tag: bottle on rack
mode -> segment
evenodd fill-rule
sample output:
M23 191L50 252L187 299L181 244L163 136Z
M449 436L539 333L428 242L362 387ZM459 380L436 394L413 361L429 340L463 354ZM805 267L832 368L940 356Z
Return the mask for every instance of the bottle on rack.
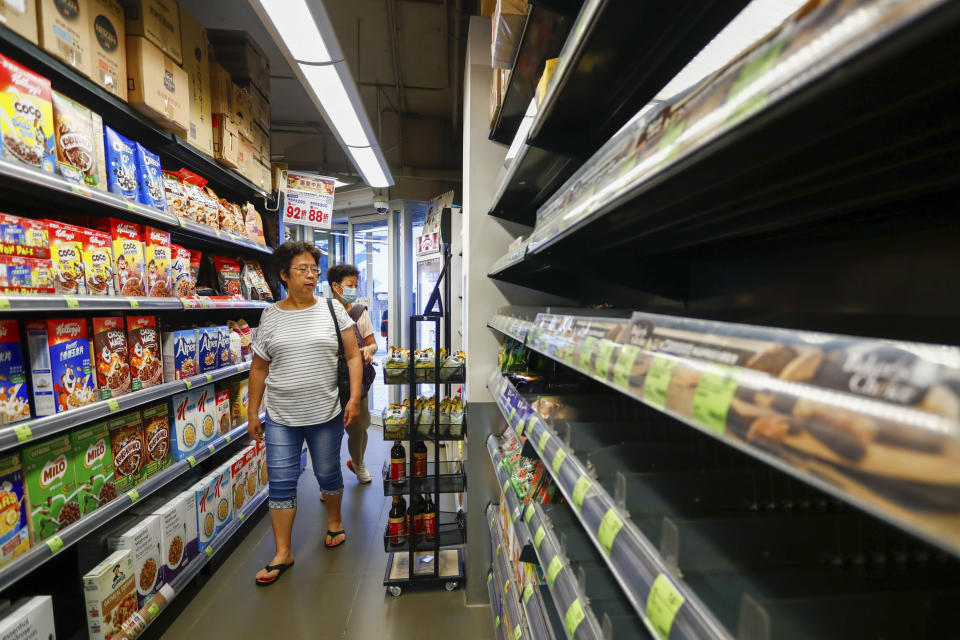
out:
M415 496L407 512L407 525L408 535L412 537L417 542L423 534L423 526L422 511L420 507L420 503L422 499L418 499L420 496Z
M405 479L406 455L405 449L400 441L396 441L391 450L390 478L392 483L402 483Z
M393 505L389 513L389 517L388 533L391 544L402 544L406 542L406 522L404 510L404 504L400 496L393 496Z
M427 476L427 449L425 443L422 441L417 441L414 447L414 466L413 473L414 477L423 478Z
M423 511L422 515L424 535L427 540L433 540L436 532L436 508L431 494L427 494L425 502L423 504Z

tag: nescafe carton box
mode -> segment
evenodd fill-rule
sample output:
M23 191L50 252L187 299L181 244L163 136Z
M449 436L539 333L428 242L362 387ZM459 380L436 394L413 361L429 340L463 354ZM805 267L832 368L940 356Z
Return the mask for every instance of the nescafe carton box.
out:
M131 389L136 391L154 386L164 381L163 368L160 346L160 340L155 316L127 316L126 321L131 377Z
M90 76L90 44L88 30L87 2L83 0L38 0L39 20L39 40L42 48L86 76Z
M0 102L0 109L5 117L0 117L0 135L2 139L3 157L52 174L55 170L56 156L51 84L49 80L12 61L4 56L0 55Z
M132 552L126 548L112 553L83 577L83 585L87 615L88 631L90 640L107 640L119 635L128 618L138 610L136 584L137 580L134 572Z
M69 435L55 437L23 449L23 460L27 481L27 494L29 498L32 527L33 543L49 538L81 517L81 508L78 501L72 443Z
M205 447L220 435L216 420L216 399L214 385L205 385L188 391L195 399L196 413L201 447Z
M90 76L92 80L108 91L125 101L127 100L126 78L126 58L125 29L123 8L114 0L87 0L91 51L91 63Z
M218 327L204 327L196 329L197 337L197 362L200 374L216 370L219 366L220 358L220 332Z
M167 468L171 463L170 426L168 406L166 402L142 408L142 420L145 449L145 462L144 475L147 479Z
M0 320L0 426L31 418L31 413L28 388L26 382L26 371L20 339L18 320Z
M86 318L70 318L50 320L30 320L25 325L31 363L31 376L35 414L39 417L53 414L84 406L96 400L96 389L92 366Z
M117 494L114 478L113 460L110 444L110 432L106 421L71 432L71 437L78 501L83 516L90 513L115 498Z
M126 327L123 317L96 317L92 319L93 337L93 351L98 389L101 399L116 398L131 391L131 379Z
M170 401L170 407L171 431L170 440L173 457L178 461L185 459L195 453L200 447L200 439L197 414L197 397L191 390L174 395Z
M137 485L143 478L143 469L145 462L145 449L140 411L133 411L109 420L107 424L109 432L111 453L113 460L114 481L116 492L125 493Z
M168 382L189 378L197 374L197 352L198 332L194 329L188 329L166 332L162 333L162 354L164 379Z
M0 567L30 548L30 512L24 472L21 463L20 456L16 454L0 458Z

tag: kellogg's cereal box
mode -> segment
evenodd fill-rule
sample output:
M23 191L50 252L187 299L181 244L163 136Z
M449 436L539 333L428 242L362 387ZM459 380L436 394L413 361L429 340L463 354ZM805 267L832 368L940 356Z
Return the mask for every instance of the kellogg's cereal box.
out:
M51 259L53 260L53 275L55 292L59 294L82 295L87 293L85 277L83 251L86 238L86 230L76 226L49 220L44 221L48 228Z
M248 447L244 449L244 460L246 468L246 485L245 489L248 500L252 499L257 493L258 487L258 480L257 475L259 471L257 463L258 461L256 442L252 442Z
M168 406L165 402L142 409L142 416L143 434L146 454L144 471L146 479L169 467L171 462L170 427L168 413Z
M51 86L49 80L0 55L0 87L4 87L0 95L0 134L2 138L3 156L50 173L54 173L55 159L54 123Z
M16 320L0 320L0 426L31 418L31 414L24 362L18 323ZM0 564L2 564L2 554L0 554Z
M131 377L131 388L135 391L151 387L163 382L163 370L156 319L154 316L127 316L126 321Z
M185 297L193 295L194 291L192 276L190 269L190 265L191 251L181 246L175 244L171 244L171 251L172 257L170 265L170 272L172 288L172 295L175 297Z
M227 434L231 429L230 404L230 394L228 389L224 389L215 391L215 422L220 435Z
M162 333L162 358L164 379L168 382L191 377L197 374L197 329L188 329Z
M110 446L110 433L107 422L104 421L71 433L71 438L78 500L83 516L114 499L117 493L114 477L113 459Z
M93 333L93 347L97 384L101 399L115 398L129 392L132 386L126 328L123 317L96 317L92 319Z
M203 478L191 488L195 496L195 519L198 531L197 550L198 554L203 553L213 540L217 532L215 516L216 502L214 498L214 480L220 476L214 475Z
M197 362L199 373L205 373L217 369L219 365L220 355L220 335L219 328L215 327L203 327L196 330L197 336Z
M110 192L120 196L129 201L138 202L138 191L136 153L136 144L115 131L110 126L104 126L104 137L105 153L107 164L107 182Z
M103 142L102 119L83 105L77 103L58 92L54 91L52 95L57 166L58 173L70 182L87 185L105 190L106 172L103 162L104 155Z
M180 506L185 525L184 554L183 555L182 564L185 565L198 555L198 532L196 508L196 495L191 489L180 494L174 499Z
M231 474L231 480L232 506L234 511L238 511L242 509L247 500L246 489L246 484L247 472L245 452L241 452L230 459L228 463Z
M171 430L170 441L173 457L178 461L185 459L197 451L200 447L200 436L198 427L197 408L197 396L191 390L174 395L170 401Z
M266 447L265 440L257 441L257 454L259 473L258 485L260 490L266 489L268 486L268 478L266 454Z
M138 611L136 583L131 549L122 549L112 553L83 577L83 583L89 635L90 640L106 640L118 636L129 617Z
M216 405L214 385L205 385L187 392L193 395L193 401L195 402L197 423L199 432L200 446L204 447L217 438L219 434L215 418Z
M0 567L30 548L30 515L23 469L18 455L11 455L0 459Z
M77 498L75 474L75 465L72 455L73 450L70 435L65 435L52 438L34 445L25 447L22 453L27 480L27 492L30 502L33 543L49 537L81 518L81 508Z
M55 293L52 280L53 262L48 259L32 258L13 256L0 256L0 292L9 293Z
M218 534L223 531L232 519L233 510L232 497L232 472L231 465L228 463L218 468L214 473L213 485L214 513L217 531Z
M12 256L38 258L49 258L49 239L47 226L44 221L4 214L0 214L0 254L7 256Z
M143 226L144 255L146 267L145 272L146 277L147 295L158 297L169 297L171 289L170 276L171 244L170 233L153 227Z
M83 255L86 293L90 295L115 295L115 280L113 272L113 257L111 237L105 233L93 230L86 230L83 239Z
M145 448L141 420L141 415L139 411L133 411L109 420L107 424L110 435L110 443L113 460L115 488L117 492L125 492L136 486L143 478L143 469L145 462Z
M138 196L141 203L162 211L166 211L166 198L162 171L159 156L151 152L138 143L136 143L137 180L138 184Z
M84 406L95 401L95 389L86 319L79 318L48 320L31 320L26 323L27 339L31 363L31 374L35 416L45 416Z
M100 219L97 225L99 229L110 234L112 241L112 251L114 262L115 289L118 294L124 296L141 296L145 295L143 280L144 256L139 225L114 218Z

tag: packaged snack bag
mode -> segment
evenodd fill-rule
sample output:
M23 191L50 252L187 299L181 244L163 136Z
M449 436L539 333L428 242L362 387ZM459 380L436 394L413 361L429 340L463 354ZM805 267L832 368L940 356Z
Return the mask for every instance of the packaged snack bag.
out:
M188 218L209 226L218 227L219 215L219 208L217 200L210 197L204 188L207 182L203 177L184 169L178 172L187 195Z
M168 382L191 377L198 373L197 360L198 332L192 329L163 332L162 343L163 378Z
M145 148L140 143L136 143L136 153L138 198L141 203L162 211L166 211L166 198L162 170L159 157Z
M28 388L26 382L26 371L20 339L20 334L17 320L0 320L0 426L31 418ZM0 553L0 565L4 561Z
M84 229L55 221L45 220L49 233L50 250L54 269L53 274L55 291L60 294L77 295L87 294L84 271L83 249L86 234Z
M142 410L142 420L145 451L144 478L149 478L167 468L171 462L170 425L167 402L157 404L146 407Z
M136 143L126 138L108 126L104 126L104 137L105 153L107 164L107 181L110 192L120 196L131 202L138 202L137 164L136 159Z
M262 220L260 215L252 204L248 202L243 205L244 220L245 219L244 225L247 238L260 244L265 244Z
M244 319L236 321L228 321L228 327L232 332L239 336L240 342L240 355L242 361L248 361L252 360L252 343L253 339L251 330Z
M120 296L145 296L143 280L144 257L139 225L114 218L108 218L97 221L96 225L98 229L110 234L112 241L114 268L115 289Z
M76 497L75 465L72 455L73 450L69 434L52 438L24 448L22 453L27 482L27 492L30 502L33 543L49 538L65 527L77 521L81 516L81 509Z
M198 250L190 250L190 264L191 282L192 288L196 289L201 265L202 252Z
M116 492L124 493L137 485L143 478L143 470L145 462L145 448L141 420L141 415L139 411L132 411L107 421L110 438L110 444L113 462L114 481Z
M0 567L30 548L30 506L27 499L25 475L19 455L14 454L0 458Z
M216 272L219 289L222 295L229 296L234 296L243 295L243 289L241 281L241 269L239 263L234 259L218 256L213 256L212 260L215 272Z
M0 56L0 87L4 87L0 95L0 109L5 117L0 117L0 135L2 139L3 155L7 158L50 173L55 170L55 154L54 123L51 86L49 80L23 67L4 56Z
M160 340L155 316L128 316L126 320L131 378L131 390L136 391L154 386L164 381L163 361L161 357Z
M93 333L93 348L98 390L101 399L115 398L129 392L131 388L131 380L126 328L123 317L96 317L92 319Z
M394 383L407 381L408 377L408 368L410 355L408 350L390 346L384 364L384 377L386 382Z
M71 439L79 503L83 515L90 513L115 498L117 494L114 479L113 459L110 446L110 434L107 422L105 421L71 432Z
M175 244L171 244L171 253L170 274L172 286L172 293L174 297L185 297L193 295L194 290L192 275L190 269L191 251L181 246Z
M273 297L262 268L258 261L254 260L244 260L244 264L241 276L245 291L245 297L252 300L258 300L273 301Z
M87 108L59 93L54 90L52 97L54 120L54 133L56 144L57 172L68 181L101 189L105 189L106 170L102 163L105 154L103 144L102 120Z
M43 220L37 220L5 214L0 214L0 254L8 256L39 258L50 258L49 239L47 225Z
M111 236L106 233L87 229L83 236L83 256L86 292L90 295L115 295L115 280L113 272L113 257Z
M150 226L143 226L142 233L144 245L145 276L147 295L157 297L170 297L171 288L170 279L170 271L171 249L170 233Z
M163 181L166 201L167 211L176 215L179 217L192 220L192 211L188 206L186 191L177 174L169 171L163 171Z
M95 380L93 376L86 319L82 318L47 320L30 320L25 325L31 361L31 374L35 414L40 417L87 405L95 400Z

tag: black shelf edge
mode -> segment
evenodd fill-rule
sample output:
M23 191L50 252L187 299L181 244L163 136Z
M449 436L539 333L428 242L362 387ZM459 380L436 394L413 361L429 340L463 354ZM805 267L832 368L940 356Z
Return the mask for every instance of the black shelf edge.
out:
M465 384L466 380L465 376L455 376L448 379L438 381L441 386L446 385ZM383 382L385 385L392 386L408 385L410 384L408 380L404 380L400 381L396 380L388 380L384 379ZM415 384L420 385L433 385L438 383L433 380L423 380L421 381L416 381Z
M436 535L440 548L462 545L466 543L466 537L465 518L459 518L456 512L439 511L439 521L436 531ZM409 545L406 539L408 534L404 534L404 542L392 542L389 533L389 523L384 530L384 552L394 551L399 552L409 551ZM424 535L420 535L418 540L414 544L414 551L431 551L435 548L434 539L427 539Z
M40 313L60 312L121 311L137 312L199 310L245 310L264 309L274 303L264 301L238 300L215 300L197 297L191 298L132 296L104 296L82 295L72 296L56 294L14 294L0 293L0 315L35 312Z
M415 489L413 493L447 494L463 492L466 488L466 467L461 462L428 462L427 475L423 477L411 477L411 465L407 463L407 475L403 481L398 483L392 482L389 477L390 467L390 462L388 458L384 463L382 470L384 496L407 495L411 494L411 480ZM439 480L434 475L434 468L436 464L447 465L441 468L453 469L459 465L459 470L443 472L439 474Z

